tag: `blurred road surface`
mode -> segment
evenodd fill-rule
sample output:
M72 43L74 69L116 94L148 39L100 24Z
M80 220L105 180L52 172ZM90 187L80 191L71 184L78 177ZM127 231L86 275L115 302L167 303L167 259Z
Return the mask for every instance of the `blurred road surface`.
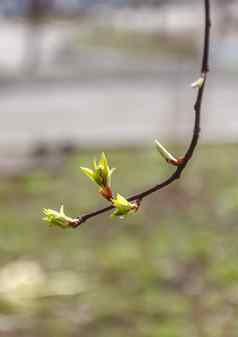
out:
M48 82L40 81L31 81L5 88L0 91L1 109L0 138L0 147L32 144L42 141L72 140L81 145L118 145L139 144L151 141L157 136L161 139L178 137L183 139L189 136L192 127L194 91L189 87L189 83L195 78L196 74L189 73L182 76L163 74L157 78L150 76L142 76L111 78L102 78ZM223 76L212 74L209 79L209 87L205 99L202 114L202 133L203 141L238 141L238 120L235 102L237 98L234 88L238 87L238 79L235 75Z

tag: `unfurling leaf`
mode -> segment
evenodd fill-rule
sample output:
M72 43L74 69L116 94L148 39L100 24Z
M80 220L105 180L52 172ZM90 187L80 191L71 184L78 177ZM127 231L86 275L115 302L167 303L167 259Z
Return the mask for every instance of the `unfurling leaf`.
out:
M86 168L84 167L80 167L84 174L87 176L98 185L100 186L100 194L102 194L106 199L111 200L112 196L111 183L111 176L115 169L109 167L108 161L104 152L103 152L100 159L98 163L94 159L93 164L93 169Z
M73 226L73 225L77 220L78 219L74 219L65 215L64 210L64 206L62 205L59 212L51 209L48 209L44 208L43 211L43 216L44 214L43 220L49 223L50 226L57 226L63 228L68 228Z
M113 216L118 216L122 218L123 218L129 214L131 213L135 213L138 209L138 204L129 202L128 200L119 194L117 194L115 199L112 200L112 203L115 208L116 208L112 215Z
M96 181L94 179L94 174L93 170L89 169L90 168L81 167L80 168L86 176L88 176L92 181Z

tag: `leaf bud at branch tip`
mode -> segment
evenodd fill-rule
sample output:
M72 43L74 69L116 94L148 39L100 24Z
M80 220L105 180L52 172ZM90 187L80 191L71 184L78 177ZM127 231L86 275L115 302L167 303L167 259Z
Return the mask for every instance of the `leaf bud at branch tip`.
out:
M167 150L158 140L155 140L154 142L158 151L165 160L169 163L175 166L178 166L182 164L183 158L176 158L169 152Z
M51 209L48 209L44 208L43 211L43 216L44 214L43 220L49 223L50 226L55 226L60 227L65 229L75 227L78 222L78 219L75 219L68 216L64 213L64 206L62 205L59 212Z
M99 193L106 199L110 201L111 201L113 195L111 187L111 178L112 174L115 170L114 168L110 168L105 153L103 152L100 159L98 163L94 159L93 165L93 169L88 168L84 167L80 167L84 174L91 180L97 184L100 188Z

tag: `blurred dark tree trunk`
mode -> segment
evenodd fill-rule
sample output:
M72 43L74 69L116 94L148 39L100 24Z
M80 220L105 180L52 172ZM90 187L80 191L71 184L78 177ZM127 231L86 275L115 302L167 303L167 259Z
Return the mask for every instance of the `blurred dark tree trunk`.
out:
M34 74L38 69L41 63L42 51L42 44L41 46L42 38L42 24L43 20L49 13L51 6L52 0L28 0L28 5L27 9L26 18L28 24L27 35L26 47L25 68L28 74Z

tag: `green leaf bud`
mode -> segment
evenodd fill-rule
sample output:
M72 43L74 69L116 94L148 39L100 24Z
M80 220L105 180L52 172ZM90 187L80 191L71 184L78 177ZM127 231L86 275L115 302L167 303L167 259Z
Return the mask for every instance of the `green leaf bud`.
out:
M78 219L74 219L65 215L64 210L64 206L62 205L59 212L51 209L48 209L44 208L43 211L43 216L44 214L43 220L49 223L50 226L57 226L63 228L68 228L73 226L73 225L77 220Z

